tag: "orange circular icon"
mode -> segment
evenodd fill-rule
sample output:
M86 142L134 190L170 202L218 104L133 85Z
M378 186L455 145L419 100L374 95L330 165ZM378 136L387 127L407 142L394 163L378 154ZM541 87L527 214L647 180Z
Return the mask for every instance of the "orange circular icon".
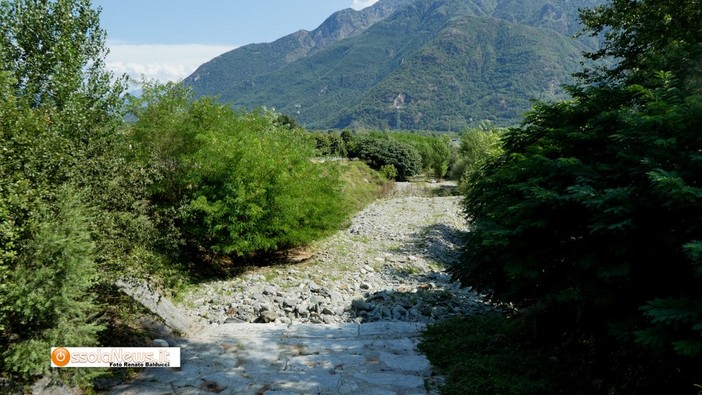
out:
M53 364L57 366L62 367L66 365L70 362L70 354L68 350L64 348L60 347L55 349L51 354L51 360Z

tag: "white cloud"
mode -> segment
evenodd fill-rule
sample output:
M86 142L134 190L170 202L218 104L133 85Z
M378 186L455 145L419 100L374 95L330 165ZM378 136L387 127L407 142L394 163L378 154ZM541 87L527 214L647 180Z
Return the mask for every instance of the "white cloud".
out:
M190 44L135 44L107 43L111 53L107 56L106 63L107 68L119 75L126 74L137 80L141 80L142 76L148 80L155 79L162 82L173 81L178 81L190 75L197 67L219 55L234 49L234 46Z
M379 0L353 0L351 7L357 10L359 10L370 6L376 3Z

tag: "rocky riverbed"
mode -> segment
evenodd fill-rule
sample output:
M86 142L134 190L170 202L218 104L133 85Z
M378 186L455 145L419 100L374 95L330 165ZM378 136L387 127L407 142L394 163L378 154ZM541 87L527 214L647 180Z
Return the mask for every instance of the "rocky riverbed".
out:
M194 324L206 325L230 323L357 323L381 321L431 322L459 314L472 314L487 307L477 294L453 281L446 271L446 265L459 259L463 236L468 229L459 205L460 196L436 196L452 186L445 184L423 184L398 183L392 195L372 204L354 217L350 227L310 247L313 257L301 263L259 268L234 279L198 285L186 295L179 307Z
M453 281L445 270L446 265L459 259L462 240L467 230L457 197L443 196L450 185L440 184L399 184L389 198L377 201L355 216L348 228L310 247L311 257L301 263L257 268L230 280L204 283L191 289L176 309L138 283L123 283L124 290L140 298L145 305L156 305L160 316L188 328L186 336L153 341L162 345L181 347L181 368L146 369L128 383L120 383L109 390L112 395L171 394L175 395L216 393L239 394L436 394L442 378L435 373L426 357L415 350L426 324L458 314L470 314L490 308L479 295Z

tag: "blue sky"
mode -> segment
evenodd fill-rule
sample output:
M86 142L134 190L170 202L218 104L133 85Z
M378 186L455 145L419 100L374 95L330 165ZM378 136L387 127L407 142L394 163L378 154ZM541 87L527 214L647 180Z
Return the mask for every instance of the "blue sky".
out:
M140 0L93 0L94 7L102 7L101 24L108 34L108 46L111 52L107 59L108 68L119 74L126 73L135 78L145 77L162 81L177 81L192 73L199 65L227 51L246 44L261 42L270 42L301 29L311 30L318 27L332 12L351 7L359 10L374 3L378 0Z

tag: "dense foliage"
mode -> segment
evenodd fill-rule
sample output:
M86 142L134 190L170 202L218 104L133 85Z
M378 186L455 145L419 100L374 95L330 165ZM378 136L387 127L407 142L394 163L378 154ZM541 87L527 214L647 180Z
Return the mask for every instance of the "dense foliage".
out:
M446 320L429 326L424 334L418 348L427 355L432 364L448 380L441 388L441 394L452 395L474 395L497 394L504 395L577 394L586 394L593 389L587 382L573 380L577 367L571 365L559 355L556 357L552 350L545 350L534 346L529 325L523 321L508 318L495 313L488 315L477 315Z
M477 128L472 128L463 132L460 137L460 143L457 153L455 162L451 170L451 178L456 179L460 181L459 188L465 192L468 180L473 173L479 171L482 166L502 153L501 142L500 137L503 131L488 124L484 124Z
M0 371L10 374L15 382L48 372L47 349L57 345L96 346L104 317L99 317L96 290L110 282L110 275L127 266L149 241L152 228L137 200L143 196L143 181L121 157L122 140L116 130L120 117L122 81L113 82L103 67L104 33L99 27L98 13L90 7L90 1L27 1L0 2L0 180L0 358ZM82 371L52 372L78 379L86 373Z
M584 23L594 35L605 31L606 41L602 51L589 55L593 58L618 57L613 68L584 70L582 83L569 89L572 100L549 104L536 104L521 127L510 130L503 137L504 153L481 168L470 178L465 207L472 220L465 261L455 271L465 282L524 309L535 322L537 335L543 342L588 342L594 351L593 362L614 359L618 363L606 368L594 362L591 371L599 371L600 391L691 391L693 379L700 380L699 359L702 354L702 210L701 167L702 135L699 128L702 111L699 71L702 51L701 9L695 0L671 2L652 0L636 2L617 0L584 14ZM654 373L649 363L656 359L664 370Z
M408 144L417 150L422 159L422 171L428 175L438 178L442 178L446 176L455 159L454 145L451 138L455 134L439 134L423 132L393 132L379 133L375 132L370 134L375 137L393 140Z
M306 243L339 226L345 218L338 174L333 166L311 162L315 152L314 141L307 132L280 123L277 114L262 111L239 115L229 108L204 98L193 101L185 88L177 85L147 87L143 96L134 102L132 108L136 121L131 128L134 144L144 165L158 167L160 181L154 185L154 199L160 211L177 214L176 227L187 242L217 253L241 256L274 251Z
M372 168L377 169L387 165L392 165L396 171L398 181L406 181L408 177L421 173L422 159L419 153L410 145L394 140L381 138L377 138L370 136L362 136L355 139L353 148L349 154L367 162Z
M187 90L175 85L146 85L141 99L125 100L126 79L115 77L105 70L105 33L99 26L99 11L92 8L89 0L0 0L0 392L26 390L22 387L43 374L84 385L102 371L94 369L50 369L48 350L53 346L144 345L136 339L137 344L114 344L118 331L136 320L113 284L117 278L139 276L158 286L172 286L186 278L189 262L212 262L203 258L215 256L234 257L275 251L305 243L338 227L348 216L382 191L385 182L364 164L343 165L315 163L314 137L296 126L292 118L270 112L237 113L208 99L192 100ZM122 122L128 111L136 122L126 125Z
M365 161L388 178L403 181L411 176L423 174L440 179L446 177L455 160L456 152L452 138L453 134L441 134L426 132L377 132L355 133L348 130L340 132L329 131L315 133L317 155L324 156L357 158Z

